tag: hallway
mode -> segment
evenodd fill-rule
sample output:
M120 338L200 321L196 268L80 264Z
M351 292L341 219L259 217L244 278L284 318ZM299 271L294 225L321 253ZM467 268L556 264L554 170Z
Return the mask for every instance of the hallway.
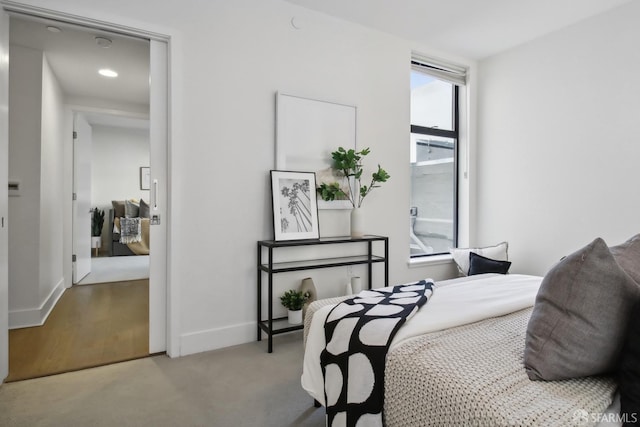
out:
M149 356L149 279L76 286L66 290L52 311L46 322L43 326L9 330L9 374L7 382L38 377Z

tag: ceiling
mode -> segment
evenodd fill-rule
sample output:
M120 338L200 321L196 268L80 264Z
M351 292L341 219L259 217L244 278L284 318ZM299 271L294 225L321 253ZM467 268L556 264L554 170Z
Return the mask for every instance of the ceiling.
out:
M505 50L626 3L633 0L391 0L284 0L294 4L417 42L425 46L448 54L473 59L481 59ZM39 18L16 14L11 17L11 43L43 50L66 95L72 98L91 98L131 105L148 110L149 94L149 41ZM119 72L118 78L110 79L98 75L97 70L106 66ZM113 40L109 48L98 47L95 36L102 36ZM47 30L48 24L60 28L61 32L53 33Z
M427 47L453 55L479 60L503 51L634 0L285 0L285 1L404 38L416 41Z
M10 43L43 51L67 98L72 99L89 98L100 101L102 105L118 106L117 111L136 111L148 111L149 99L149 41L74 25L16 14L11 16L10 27ZM109 68L118 72L118 77L114 78L103 77L97 73L100 68ZM95 123L107 125L115 125L114 118L100 118L98 114L92 114ZM106 49L97 45L96 36L105 37L113 42ZM137 127L144 126L143 121L128 119L123 122L125 127ZM47 29L48 25L57 27L61 32L52 32Z

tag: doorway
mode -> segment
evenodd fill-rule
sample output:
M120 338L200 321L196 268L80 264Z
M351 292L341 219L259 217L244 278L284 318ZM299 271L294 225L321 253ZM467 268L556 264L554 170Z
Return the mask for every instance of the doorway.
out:
M151 90L152 105L149 109L151 149L150 164L151 172L149 179L152 184L152 192L150 200L154 215L161 221L152 228L152 240L153 248L151 258L150 284L148 293L149 309L148 317L149 321L148 346L150 354L165 351L167 342L166 337L166 230L167 193L166 189L167 167L167 131L166 127L167 119L167 46L166 42L151 39L149 47L154 78ZM69 220L60 227L66 230L62 243L56 243L66 260L71 259L70 240L70 206L65 204L64 210ZM70 270L65 263L63 288L70 288ZM104 28L95 28L96 23L92 21L92 29L104 31ZM13 16L18 16L19 10L11 10ZM55 21L59 23L64 22L64 15ZM19 6L11 5L12 9L20 8ZM9 302L11 302L11 293L9 293ZM33 9L29 11L33 16ZM51 17L50 13L46 16Z
M147 119L122 118L100 113L75 112L74 149L74 225L73 240L75 258L73 284L81 285L149 278L150 230L150 187L146 173L149 169L150 160L149 123Z

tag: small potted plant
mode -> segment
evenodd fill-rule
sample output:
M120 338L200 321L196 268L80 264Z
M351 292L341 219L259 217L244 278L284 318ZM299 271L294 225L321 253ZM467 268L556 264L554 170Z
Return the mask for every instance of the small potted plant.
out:
M97 207L91 210L92 214L91 228L92 242L92 248L95 248L97 257L98 250L101 246L101 238L104 221L105 214L104 210L100 210Z
M291 324L302 324L302 309L304 304L310 296L309 292L304 293L299 290L287 290L280 298L282 305L288 309L288 322Z

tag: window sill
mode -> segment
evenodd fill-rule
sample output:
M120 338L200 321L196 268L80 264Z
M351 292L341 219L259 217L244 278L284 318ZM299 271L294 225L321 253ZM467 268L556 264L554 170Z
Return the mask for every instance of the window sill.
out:
M442 254L440 255L426 256L424 257L410 258L408 262L409 268L418 268L437 265L442 265L449 264L453 261L453 257L449 254Z

